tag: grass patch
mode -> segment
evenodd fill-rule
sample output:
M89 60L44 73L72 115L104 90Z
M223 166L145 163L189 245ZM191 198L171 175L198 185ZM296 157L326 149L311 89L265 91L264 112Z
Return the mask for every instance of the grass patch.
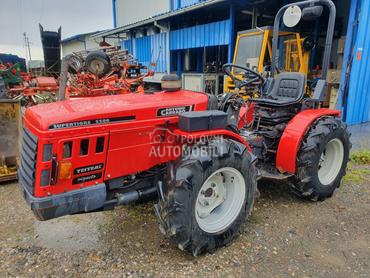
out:
M343 179L345 183L351 183L360 184L370 181L370 169L366 168L358 168L361 166L357 166L352 162L348 164L347 174L346 175Z
M354 163L363 165L368 164L370 164L370 150L359 150L361 151L357 151L351 154L350 158Z
M346 183L350 183L361 184L366 180L361 176L357 175L356 173L352 172L349 171L345 177L344 176L343 181Z

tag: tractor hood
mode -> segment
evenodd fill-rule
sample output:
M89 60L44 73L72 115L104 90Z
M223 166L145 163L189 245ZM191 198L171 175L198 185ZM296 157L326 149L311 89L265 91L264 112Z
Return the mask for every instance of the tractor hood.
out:
M78 127L88 125L93 125L117 122L128 120L134 120L138 121L145 120L149 120L161 117L177 116L180 112L206 110L208 103L208 95L201 93L181 90L176 92L160 92L152 94L131 94L74 99L46 104L41 104L27 109L24 118L26 122L41 131L57 129L63 129L71 127Z

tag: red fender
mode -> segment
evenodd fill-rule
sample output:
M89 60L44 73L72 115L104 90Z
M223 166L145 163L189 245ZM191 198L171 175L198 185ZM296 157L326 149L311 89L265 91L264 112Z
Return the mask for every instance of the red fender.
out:
M296 115L288 124L280 140L277 152L276 159L276 166L278 170L282 173L289 172L287 173L296 174L296 160L299 149L304 136L311 125L315 121L319 118L325 116L340 116L342 111L322 108L324 109L312 109L303 111Z
M204 131L188 132L181 130L178 129L174 131L174 133L180 136L187 138L196 139L200 139L206 137L219 136L221 135L235 140L245 145L251 154L252 150L248 143L244 139L244 138L237 134L228 130L222 129L210 130Z

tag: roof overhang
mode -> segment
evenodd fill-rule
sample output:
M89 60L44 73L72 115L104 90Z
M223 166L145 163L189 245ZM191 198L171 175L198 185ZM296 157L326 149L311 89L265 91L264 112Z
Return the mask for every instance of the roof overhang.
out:
M157 21L163 20L179 15L195 10L203 8L214 5L219 3L226 2L226 0L210 0L202 2L184 8L172 11L167 12L141 21L124 26L105 31L97 33L91 36L91 38L95 38L110 37L117 36L121 33L124 33L132 29L146 25L152 24Z
M74 41L84 41L85 37L87 37L98 33L105 32L103 31L96 31L94 32L84 33L71 36L61 40L62 43L68 43Z

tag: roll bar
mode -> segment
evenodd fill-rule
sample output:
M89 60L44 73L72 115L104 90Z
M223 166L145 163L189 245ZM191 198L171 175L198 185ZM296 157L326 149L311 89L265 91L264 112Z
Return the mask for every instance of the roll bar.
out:
M298 6L302 9L302 8L309 7L317 5L324 5L328 7L330 12L327 33L322 68L322 79L326 81L330 61L331 51L334 31L336 14L336 8L334 3L330 0L307 0L309 1L304 1L293 3L288 4L282 7L278 12L275 18L274 25L273 33L272 60L271 73L274 77L275 70L276 58L276 54L278 45L278 41L279 31L281 19L284 13L289 7L293 5Z

